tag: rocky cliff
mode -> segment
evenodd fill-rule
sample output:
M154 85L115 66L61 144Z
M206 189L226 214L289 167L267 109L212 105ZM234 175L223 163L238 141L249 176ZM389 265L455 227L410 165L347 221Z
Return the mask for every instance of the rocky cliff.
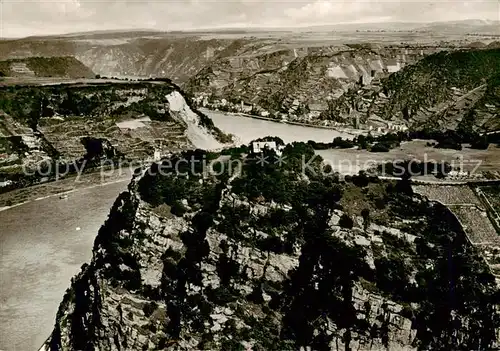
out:
M313 152L306 144L292 144L283 150L286 163L269 150L263 156L276 161L267 163L248 157L245 163L239 162L241 149L233 149L231 157L197 151L174 155L136 176L125 193L120 195L95 240L92 259L73 280L60 306L53 332L43 350L190 350L194 349L229 350L292 350L299 349L330 350L493 349L498 346L499 319L498 290L488 269L468 242L460 225L445 207L412 193L410 185L358 176L342 180L326 173L319 160L309 162L303 172L300 168L302 156L310 158ZM211 160L213 167L203 167Z

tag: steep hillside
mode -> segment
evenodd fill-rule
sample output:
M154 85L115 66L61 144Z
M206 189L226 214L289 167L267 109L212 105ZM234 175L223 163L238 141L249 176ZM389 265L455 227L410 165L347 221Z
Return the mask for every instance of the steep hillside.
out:
M451 350L494 349L499 346L499 295L493 277L466 238L461 226L448 209L413 193L408 184L383 182L362 176L340 181L334 176L322 176L320 163L312 163L303 173L300 168L302 156L311 156L314 152L307 145L300 143L286 146L283 152L287 162L265 164L249 158L239 172L220 162L215 174L204 172L201 160L219 157L199 151L174 155L160 164L154 164L149 171L134 179L128 190L117 199L105 224L100 229L94 245L92 260L72 282L59 308L53 332L43 350L296 350L304 346L317 350ZM276 155L271 151L265 151L269 161ZM233 156L232 164L236 164L240 156ZM181 165L175 172L171 165ZM244 150L231 150L234 155Z
M214 61L185 84L185 89L199 99L200 103L210 106L221 107L223 99L232 103L230 109L239 109L241 104L253 106L256 111L267 111L274 115L286 114L290 118L296 117L303 120L316 116L322 111L326 110L328 102L336 98L356 83L369 84L375 79L379 79L405 66L416 62L428 54L436 51L436 48L411 49L405 48L383 48L364 45L347 46L293 49L284 49L266 53L226 57Z
M332 102L328 112L323 114L324 118L344 121L360 117L362 122L375 118L403 123L415 129L457 129L462 121L469 123L473 129L480 131L500 130L500 97L499 93L500 49L486 49L449 52L442 52L429 56L415 64L391 75L378 86L370 89L353 89L337 100Z
M96 73L105 76L139 76L168 77L178 84L184 83L199 71L216 63L215 70L225 65L218 60L225 57L243 61L247 56L255 58L259 56L285 50L290 52L286 61L296 57L293 50L309 52L323 51L329 53L334 47L344 51L349 43L369 43L374 46L382 45L388 47L394 45L405 48L426 49L440 47L465 47L471 43L484 40L488 43L493 38L485 37L467 37L464 33L458 34L448 33L444 36L432 30L421 35L417 33L401 32L396 28L386 28L387 32L357 30L370 28L358 25L341 28L316 28L297 30L218 31L196 32L113 31L97 33L83 33L59 36L37 37L0 41L0 60L38 56L48 57L57 56L74 56Z
M77 53L77 57L96 71L106 75L155 76L166 76L177 82L183 82L200 70L219 52L225 49L232 42L221 40L197 40L197 38L173 38L171 39L138 39L131 42L113 46L99 45L88 50ZM107 57L107 60L99 60L98 57Z
M94 78L95 74L80 61L73 57L28 57L30 58L18 59L11 59L3 61L0 61L0 76L15 77L31 76L42 77L76 78Z
M156 36L145 33L138 35L131 33L119 35L108 35L98 36L84 36L57 38L29 38L17 40L8 40L0 41L0 59L26 58L33 56L73 56L82 62L94 72L103 76L170 77L175 83L182 83L201 69L216 56L220 54L225 55L230 54L235 43L241 40L223 39L201 39L195 35L166 35Z
M46 86L7 86L0 89L0 181L8 180L15 181L12 186L21 186L41 178L40 174L56 176L58 172L74 171L82 168L82 162L87 167L99 167L106 160L117 162L138 162L188 148L218 149L231 139L215 127L211 119L193 108L190 102L176 85L167 80L159 81L123 82L109 83L96 80L92 83L80 84L65 84ZM26 170L30 170L31 177L26 175ZM62 170L56 169L55 161Z

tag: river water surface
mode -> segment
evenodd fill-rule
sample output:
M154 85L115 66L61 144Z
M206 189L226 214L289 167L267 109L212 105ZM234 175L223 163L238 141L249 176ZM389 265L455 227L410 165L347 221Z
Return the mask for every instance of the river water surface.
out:
M75 191L66 200L55 196L14 207L0 213L0 350L9 351L36 351L52 331L58 306L73 276L79 272L82 264L90 260L93 242L99 228L104 222L115 199L121 191L125 190L128 181ZM204 110L223 131L236 135L242 144L257 138L270 135L280 137L286 142L314 140L320 142L330 142L335 136L352 137L352 135L333 130L298 126L225 114Z
M37 351L52 331L58 307L65 291L69 287L71 278L80 271L81 264L90 261L93 242L98 230L104 222L115 199L126 187L128 181L75 191L69 194L67 200L55 196L28 203L0 212L0 350L11 351Z
M339 136L348 139L352 139L355 135L333 129L308 127L271 121L236 115L232 115L221 112L204 109L199 109L204 113L211 118L216 126L226 133L230 133L236 136L239 143L248 143L253 140L266 136L279 136L286 144L295 141L304 141L313 140L317 142L331 142L334 138Z

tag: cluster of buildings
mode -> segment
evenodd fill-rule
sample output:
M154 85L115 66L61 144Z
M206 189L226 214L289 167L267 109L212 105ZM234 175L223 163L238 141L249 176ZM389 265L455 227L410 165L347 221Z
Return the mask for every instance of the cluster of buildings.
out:
M386 126L379 126L369 125L368 127L369 131L375 131L380 133L393 132L403 132L408 130L409 129L406 125L388 122L387 121Z
M314 121L319 122L316 124L326 127L345 127L345 123L328 120L318 121L321 113L320 107L327 108L322 105L317 107L313 104L309 105L309 111L304 114L300 114L300 102L296 99L289 104L291 106L288 113L280 112L272 113L258 106L243 102L237 103L230 102L223 98L219 100L209 101L208 96L201 95L193 100L200 106L222 111L247 114L260 117L273 118L282 122L294 122L311 123ZM387 121L380 119L381 120L371 121L365 125L355 124L354 128L365 128L373 132L383 133L394 132L403 132L408 130L407 126L403 124Z
M271 113L268 111L260 107L253 104L248 104L241 100L240 103L235 103L231 102L224 98L210 101L209 96L205 95L200 95L192 100L199 106L227 112L239 113L250 114L257 116L266 117L271 117Z

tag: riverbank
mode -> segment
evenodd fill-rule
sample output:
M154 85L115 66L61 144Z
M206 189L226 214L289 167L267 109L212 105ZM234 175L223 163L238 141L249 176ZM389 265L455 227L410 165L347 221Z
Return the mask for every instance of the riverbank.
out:
M25 204L32 201L38 201L53 196L71 193L75 191L122 182L130 182L132 175L132 171L128 169L123 169L112 172L101 170L94 172L77 176L66 177L62 179L18 189L7 192L0 195L0 212Z
M253 140L267 136L275 136L281 138L285 143L298 142L306 142L310 140L325 143L331 143L335 137L352 140L358 135L353 132L330 128L321 128L297 124L281 123L275 120L257 116L253 117L236 114L231 115L220 111L216 111L205 109L199 110L212 119L215 125L225 133L231 134L235 136L239 144L247 144Z
M199 110L204 113L211 112L215 112L223 114L230 116L235 116L255 119L267 121L276 123L292 125L310 128L324 129L328 130L332 130L349 134L355 136L362 134L367 134L368 130L359 129L337 126L324 126L310 123L298 122L284 120L280 120L273 118L260 116L256 115L252 115L240 112L229 112L207 109L209 108L200 107Z

